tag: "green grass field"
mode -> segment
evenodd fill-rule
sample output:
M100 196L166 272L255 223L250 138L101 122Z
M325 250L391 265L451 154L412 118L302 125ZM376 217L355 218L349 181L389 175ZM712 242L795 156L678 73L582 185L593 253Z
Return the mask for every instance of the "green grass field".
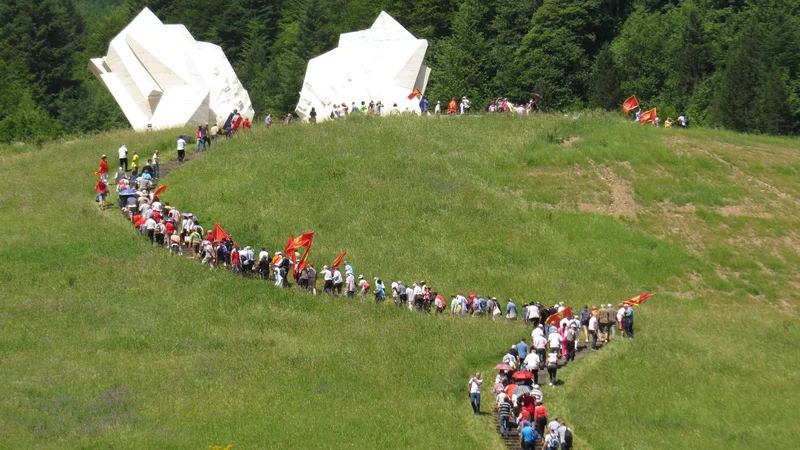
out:
M703 130L666 130L632 125L609 116L588 114L577 120L559 117L359 118L342 123L255 129L188 161L167 176L165 200L195 213L206 226L217 221L240 242L272 251L283 247L290 232L316 231L311 260L321 267L345 249L357 273L407 281L424 279L445 295L468 290L522 302L613 303L647 291L658 294L637 310L637 340L620 342L563 370L564 386L544 393L551 414L568 419L581 448L793 448L799 428L791 413L800 396L800 321L800 152L798 141ZM313 297L213 270L149 247L115 210L100 211L93 200L94 171L101 152L113 158L122 143L146 157L159 147L162 157L174 158L174 131L141 134L118 132L69 142L0 148L0 231L5 237L0 264L0 357L0 436L14 448L203 448L233 444L233 448L502 448L488 417L473 416L465 392L466 379L476 370L489 372L507 346L530 333L523 325L434 317L369 303Z

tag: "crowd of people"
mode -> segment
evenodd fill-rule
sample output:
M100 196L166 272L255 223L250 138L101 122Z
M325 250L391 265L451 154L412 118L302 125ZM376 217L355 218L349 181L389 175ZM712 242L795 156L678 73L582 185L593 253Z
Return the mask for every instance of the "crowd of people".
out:
M522 306L522 319L532 327L530 342L524 337L508 349L495 369L497 373L492 390L495 399L500 425L500 432L506 437L516 427L522 449L531 449L541 436L544 450L572 449L572 431L557 416L550 422L540 384L547 383L552 389L561 383L558 378L559 365L564 365L574 360L582 339L584 349L598 350L598 342L607 343L617 338L618 330L620 337L634 338L634 310L628 302L620 303L615 308L612 304L584 305L578 314L573 315L571 307L565 306L563 302L546 308L538 302ZM471 406L476 415L481 413L481 389L483 381L480 371L467 382ZM546 369L546 374L539 375Z
M139 155L135 151L130 154L124 144L119 150L119 169L114 177L119 207L141 236L177 255L188 255L211 268L222 268L238 275L257 277L281 287L292 287L292 278L298 288L315 295L358 297L363 301L371 294L379 304L389 295L396 306L423 312L499 320L523 321L533 326L529 344L524 337L506 352L498 366L493 388L502 433L507 436L516 427L522 449L531 449L541 435L544 449L572 449L572 431L557 417L549 421L540 382L540 370L547 370L541 381L555 388L559 383L557 376L560 365L574 360L582 335L586 348L597 351L599 343L608 343L619 335L633 339L634 312L632 306L622 302L615 308L612 304L585 306L578 314L572 315L563 302L546 306L539 302L524 303L519 308L510 297L504 303L491 296L460 292L452 295L449 302L423 279L406 285L402 280L390 280L388 290L380 277L372 277L373 287L362 274L356 277L352 264L344 260L344 274L340 269L340 264L324 265L318 274L312 262L300 266L300 254L287 255L281 250L272 254L263 247L257 252L252 246L242 246L219 226L207 230L195 215L160 200L157 186L160 173L158 149L139 169ZM222 134L217 127L198 126L196 138L198 152L214 144L218 134L230 135L236 132L227 123ZM101 157L96 190L101 208L106 208L109 178L107 155ZM480 414L481 374L477 373L468 383L470 402L476 414ZM177 141L178 161L184 161L186 137L181 135ZM127 175L129 155L131 174Z

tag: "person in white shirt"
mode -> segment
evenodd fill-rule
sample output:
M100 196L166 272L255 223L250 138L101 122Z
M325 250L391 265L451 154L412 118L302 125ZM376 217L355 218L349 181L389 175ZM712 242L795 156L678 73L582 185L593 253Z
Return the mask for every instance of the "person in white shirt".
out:
M269 257L269 253L267 252L265 248L262 247L261 251L259 252L258 259L260 261L265 258L268 260L270 259Z
M341 296L343 289L343 277L341 273L338 268L334 268L332 277L333 285L333 290L337 296Z
M533 372L534 376L534 383L538 384L538 372L540 363L540 359L535 351L530 351L526 356L523 362L524 366L526 366L527 370Z
M558 312L562 312L565 308L564 302L560 302L558 308Z
M156 224L155 220L151 217L146 220L144 224L144 227L147 233L148 239L150 239L151 243L154 242L155 238L155 229L157 224Z
M439 114L441 114L441 105L440 101L437 101L437 102L434 109L434 113L438 115Z
M549 346L551 352L560 352L562 337L557 331L552 333L548 336Z
M543 325L540 324L535 327L534 328L531 334L532 340L532 341L536 339L537 336L544 336Z
M179 162L183 162L185 157L185 152L186 142L183 137L184 136L179 136L177 140L177 144L176 144L178 156L178 160Z
M468 383L468 389L470 400L471 405L476 415L480 415L480 401L481 385L483 382L480 372L477 372L474 377L471 378Z
M598 328L598 321L597 317L593 314L590 318L588 327L591 338L591 350L597 350L596 345L598 334L597 336Z
M127 155L128 153L126 145L122 145L118 150L119 162L120 169L124 167L124 171L127 172L128 170L128 157Z
M424 290L420 284L414 282L413 294L414 300L413 305L418 307L420 309L422 308L422 304L424 296ZM409 308L412 309L414 308Z
M159 161L158 150L155 150L153 155L151 159L152 159L153 175L152 175L154 179L159 179L160 173L160 168Z
M622 327L622 320L624 316L625 312L624 304L620 303L618 305L618 310L616 314L617 320L617 324L616 324L619 328L621 332L621 336L624 336L624 331Z
M322 269L321 275L323 275L324 283L323 290L323 294L327 293L331 295L334 295L333 288L333 274L326 264Z
M538 335L533 339L532 343L539 358L540 362L540 367L544 362L546 354L546 348L548 340L542 335Z

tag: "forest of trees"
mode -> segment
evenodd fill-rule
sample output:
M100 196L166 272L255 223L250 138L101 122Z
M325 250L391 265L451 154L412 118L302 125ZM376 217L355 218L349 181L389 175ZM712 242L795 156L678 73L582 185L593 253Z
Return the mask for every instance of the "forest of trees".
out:
M618 110L623 100L634 93L645 108L657 107L661 118L686 112L694 123L756 133L797 134L800 130L800 0L272 0L0 0L0 102L0 142L44 140L128 126L127 122L111 96L87 69L88 58L105 55L109 41L146 5L167 23L183 23L197 39L221 45L249 93L258 115L285 113L294 110L308 59L335 47L340 33L369 27L381 10L386 10L418 37L430 40L426 63L433 68L426 95L434 101L465 95L472 99L474 111L485 107L490 99L502 95L514 101L525 101L533 89L543 96L542 106L551 111L590 108Z

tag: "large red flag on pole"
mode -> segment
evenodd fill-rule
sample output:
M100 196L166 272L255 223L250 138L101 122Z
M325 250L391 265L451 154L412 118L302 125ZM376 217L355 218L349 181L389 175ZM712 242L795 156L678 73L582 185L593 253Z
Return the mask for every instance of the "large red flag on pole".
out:
M547 325L551 325L554 323L560 322L563 318L573 318L570 305L562 311L548 317L546 321Z
M657 113L655 108L650 110L643 113L642 114L640 118L640 124L644 124L648 122L654 121L657 116Z
M417 96L421 95L421 93L419 89L415 88L408 96L407 98L410 100Z
M637 99L635 95L633 95L627 99L622 105L623 110L626 115L632 110L640 106Z
M650 293L646 293L630 299L623 302L621 303L631 306L640 305L643 301L653 296L654 295Z
M332 268L336 268L340 266L343 259L347 252L348 251L345 251L338 256L332 265Z
M230 239L230 235L216 222L212 231L212 237L214 242L220 242L224 239Z

